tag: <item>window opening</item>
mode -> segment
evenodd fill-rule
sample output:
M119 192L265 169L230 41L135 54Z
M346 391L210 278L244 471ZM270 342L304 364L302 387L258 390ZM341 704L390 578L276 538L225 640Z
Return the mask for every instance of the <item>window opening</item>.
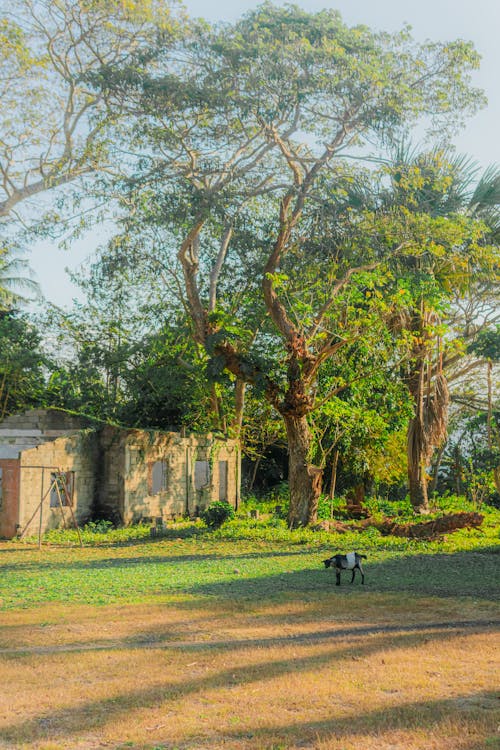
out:
M210 467L208 461L195 461L195 489L200 490L208 486L210 482Z
M50 479L51 483L50 500L50 508L60 507L60 503L64 506L68 506L72 504L74 483L74 472L68 472L64 473L56 472L51 472Z
M166 461L158 461L153 463L151 473L151 494L155 495L168 489L168 467Z
M228 470L228 461L219 461L219 501L226 501L227 499Z

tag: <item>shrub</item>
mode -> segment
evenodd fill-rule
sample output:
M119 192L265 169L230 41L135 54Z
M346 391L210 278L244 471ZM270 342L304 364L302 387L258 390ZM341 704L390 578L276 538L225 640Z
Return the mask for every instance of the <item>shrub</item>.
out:
M330 519L333 510L333 517L344 516L346 514L342 512L345 508L345 499L340 496L335 497L333 501L331 499L328 495L324 494L319 496L318 505L318 519L322 520L325 519Z
M100 519L102 520L88 522L84 527L84 531L96 534L105 534L113 528L113 524L111 521Z
M228 520L234 518L235 512L232 506L226 501L214 501L204 510L200 513L200 517L208 527L215 529L219 528Z

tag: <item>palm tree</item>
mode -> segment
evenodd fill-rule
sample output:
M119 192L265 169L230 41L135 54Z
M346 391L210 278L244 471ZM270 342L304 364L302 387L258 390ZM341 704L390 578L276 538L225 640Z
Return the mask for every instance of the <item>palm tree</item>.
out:
M386 197L387 204L404 208L415 220L424 215L431 218L438 233L451 230L448 243L430 250L420 246L414 254L408 253L399 262L399 273L414 275L418 292L407 307L401 307L395 319L398 328L410 333L411 348L403 373L414 407L414 415L409 424L407 440L408 473L410 497L413 507L420 512L428 511L427 468L434 452L446 439L450 394L445 370L461 356L446 344L446 305L451 306L453 294L461 296L478 290L481 283L486 281L491 295L499 293L496 281L492 284L491 272L498 268L498 240L500 236L500 168L490 166L478 180L479 168L465 157L437 150L427 154L412 154L403 149L397 156L391 171L392 185ZM477 322L461 334L471 338L478 334Z
M29 301L34 297L38 299L41 295L39 284L34 280L34 274L28 262L25 258L19 256L20 251L12 246L0 246L0 311L4 311L9 310L21 302L25 302ZM25 296L25 292L32 297Z

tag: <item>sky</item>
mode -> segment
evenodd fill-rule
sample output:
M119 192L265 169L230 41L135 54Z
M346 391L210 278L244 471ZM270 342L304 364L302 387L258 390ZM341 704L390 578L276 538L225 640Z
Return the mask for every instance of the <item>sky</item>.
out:
M471 40L482 57L481 69L473 77L474 86L484 89L489 105L468 121L466 128L453 140L458 152L467 154L484 167L494 163L500 164L500 0L298 0L295 4L308 11L318 11L324 8L339 10L348 25L364 24L376 30L396 31L409 24L417 41L432 40L449 41L457 39ZM96 247L104 241L109 230L103 228L102 232L96 231L79 241L69 250L60 250L55 243L41 242L32 251L30 262L45 297L60 306L67 306L78 293L64 271L65 266L73 269L88 261ZM218 0L212 4L204 0L184 0L184 4L190 16L200 16L212 21L232 21L260 4L259 0Z

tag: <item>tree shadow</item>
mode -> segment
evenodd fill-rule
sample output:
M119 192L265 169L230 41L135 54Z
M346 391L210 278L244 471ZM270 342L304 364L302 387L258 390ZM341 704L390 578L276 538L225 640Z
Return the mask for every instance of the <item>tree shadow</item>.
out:
M444 722L449 726L450 720L455 717L462 727L467 714L472 723L487 712L491 715L491 731L495 733L498 702L498 693L480 690L479 692L447 699L420 701L380 709L364 713L356 712L345 716L309 722L299 722L263 728L258 727L244 732L227 729L219 730L225 742L231 739L241 739L242 735L257 743L256 747L271 746L267 743L275 743L285 747L290 743L297 744L327 742L328 740L351 741L357 736L370 736L381 737L385 734L394 731L401 732L419 730L426 730L429 735L439 731L439 725ZM470 750L480 750L476 740L471 740ZM497 735L491 738L496 746L498 739ZM461 749L465 750L465 746L461 744Z
M181 566L193 563L231 561L304 556L304 551L272 551L264 552L258 552L235 554L201 553L185 554L181 552L177 555L152 555L132 557L106 557L95 560L74 560L66 562L50 559L12 563L1 565L1 572L14 571L40 571L44 569L58 571L84 570L89 569L94 570L101 569L135 567L148 564L173 564Z
M294 643L294 658L289 657L241 666L236 663L229 668L204 676L172 681L146 688L124 692L107 698L80 703L36 716L28 720L22 719L0 730L0 739L9 742L15 741L22 737L24 742L36 742L49 739L53 740L83 731L96 730L112 721L128 717L131 711L151 709L169 701L178 706L185 698L214 689L224 689L230 686L247 686L257 682L262 683L285 675L325 668L326 664L362 659L382 651L413 648L432 641L447 640L451 637L449 629L431 633L423 628L415 631L396 634L379 633L342 647L328 645L320 653L300 655L296 653L301 644ZM315 736L338 730L361 733L368 724L373 727L378 721L386 729L392 711L394 727L404 726L411 708L403 706L363 716L356 715L346 719L311 722L289 726L281 726L263 729L255 729L255 736L262 739L269 735L294 733L294 737ZM235 641L217 645L204 643L191 644L187 650L209 649L213 652L230 649L240 648L240 643ZM244 647L252 650L263 645L259 640L249 639L244 641ZM429 706L443 705L443 713L454 701L448 700L440 702L429 702ZM225 730L229 736L238 736ZM420 705L425 710L426 703ZM183 673L180 665L179 674Z
M325 570L318 554L318 568L306 567L302 570L285 573L272 573L266 576L192 585L188 592L221 598L262 599L282 595L302 596L308 599L320 593L337 591L354 596L362 596L365 591L377 593L403 593L418 596L431 596L443 598L475 597L494 602L500 601L500 587L498 577L497 548L490 548L478 551L413 555L406 555L382 561L364 562L365 576L365 586L360 585L358 575L352 585L347 582L350 578L350 572L342 574L341 587L335 587L335 573L330 569Z

